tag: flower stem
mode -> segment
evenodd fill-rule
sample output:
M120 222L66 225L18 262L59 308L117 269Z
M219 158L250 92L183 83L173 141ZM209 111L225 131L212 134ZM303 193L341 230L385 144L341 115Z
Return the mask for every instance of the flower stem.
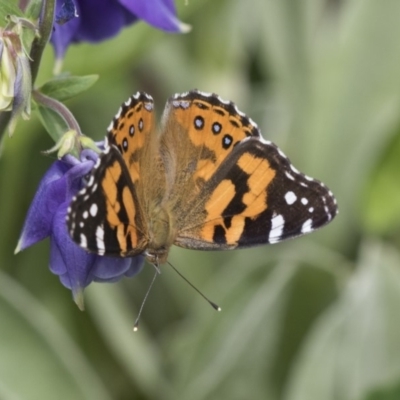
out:
M49 39L52 32L54 15L55 9L55 0L43 0L40 20L39 27L39 37L35 38L32 44L30 55L31 62L30 63L31 68L32 84L34 84L38 73L42 55L45 47Z
M1 112L0 113L0 141L2 137L2 136L6 129L10 121L11 116L11 112L5 111Z
M37 103L46 107L52 110L60 116L65 122L69 130L74 130L81 137L82 133L79 125L75 118L69 109L65 105L53 98L47 96L34 89L32 93L34 99Z

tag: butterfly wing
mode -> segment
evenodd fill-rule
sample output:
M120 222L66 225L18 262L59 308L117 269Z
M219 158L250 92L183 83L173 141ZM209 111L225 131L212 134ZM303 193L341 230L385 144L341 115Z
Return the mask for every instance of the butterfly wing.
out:
M201 206L205 211L201 224L190 225L189 219L186 226L181 229L175 243L182 247L208 249L225 249L249 247L262 244L275 243L311 232L321 227L333 219L337 213L336 201L332 193L320 182L306 176L295 169L279 149L273 144L254 138L249 138L240 143L220 167L204 188L204 192L210 193ZM196 204L191 206L196 211Z
M237 109L233 103L224 101L217 96L195 91L176 96L168 102L164 116L164 126L161 149L167 149L166 154L177 154L180 170L173 173L169 201L173 214L177 216L177 234L175 244L182 247L197 249L228 249L276 242L310 232L325 224L335 216L337 211L336 202L331 192L319 182L299 173L291 164L287 158L274 144L264 141L256 124ZM166 164L174 164L166 158Z
M79 192L72 202L67 217L67 225L72 239L82 247L99 255L120 256L131 256L143 252L146 246L146 238L144 225L136 193L131 181L127 168L118 149L112 144L100 158L98 166L94 168L89 179L86 187Z
M188 207L194 202L198 203L198 198L203 196L203 190L205 183L209 181L216 171L239 142L248 137L259 137L259 131L251 120L238 110L233 103L223 101L216 95L194 90L183 94L172 97L167 103L163 117L160 142L160 149L166 173L166 198L171 214L178 217L177 225L179 230L186 222L184 217L189 213L199 224L201 219L199 213L195 213Z
M148 242L148 231L142 197L144 189L143 176L147 173L141 171L143 158L147 158L152 141L152 133L154 129L153 102L151 97L144 93L138 92L122 105L108 129L107 144L105 152L100 156L98 164L93 170L85 188L81 190L71 204L67 219L68 229L73 240L85 249L101 255L132 256L141 253L146 249Z

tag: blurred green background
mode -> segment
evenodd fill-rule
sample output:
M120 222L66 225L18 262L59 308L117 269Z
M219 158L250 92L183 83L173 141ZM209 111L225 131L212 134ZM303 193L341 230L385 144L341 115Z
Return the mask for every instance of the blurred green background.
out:
M147 265L139 276L114 284L93 284L85 291L86 311L81 313L73 302L70 294L48 270L49 246L47 240L15 256L13 252L27 211L40 179L55 158L39 153L54 144L34 116L30 122L20 122L12 139L6 139L0 163L0 399L86 399L176 399L205 400L224 399L311 400L400 400L400 2L396 0L247 0L188 0L176 0L180 18L194 27L188 35L167 35L141 23L124 30L117 38L94 46L83 44L69 49L63 69L77 75L100 74L100 80L86 93L67 103L87 135L100 140L119 105L137 90L145 90L154 96L159 115L168 96L194 88L217 93L233 101L261 126L264 137L277 143L300 170L325 182L337 196L340 213L331 225L306 237L273 246L227 252L201 252L173 248L169 260L200 289L223 308L218 314L167 266L163 267L144 309L138 334L132 332L133 323L155 269ZM54 59L51 47L43 60L38 85L50 78Z

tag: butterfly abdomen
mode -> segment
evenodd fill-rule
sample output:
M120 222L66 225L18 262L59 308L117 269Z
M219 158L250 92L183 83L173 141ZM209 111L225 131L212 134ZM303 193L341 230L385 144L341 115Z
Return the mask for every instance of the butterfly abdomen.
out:
M148 224L149 241L146 252L146 255L149 262L157 264L161 264L166 262L170 246L172 245L176 236L176 232L175 223L172 216L172 213L167 209L161 205L150 207L151 211L148 220Z

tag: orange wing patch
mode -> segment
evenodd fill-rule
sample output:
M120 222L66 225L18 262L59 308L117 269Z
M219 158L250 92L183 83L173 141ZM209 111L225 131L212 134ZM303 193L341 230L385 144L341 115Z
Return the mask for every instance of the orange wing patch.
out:
M118 182L119 182L122 174L121 166L118 162L114 162L105 172L101 185L104 193L106 193L106 211L107 221L110 227L116 230L116 234L121 250L121 254L125 254L130 249L138 247L138 234L135 225L135 217L137 210L130 190L128 186L124 186L120 194ZM128 220L126 221L121 221L120 213L122 208Z
M193 99L190 94L171 100L173 106L172 115L173 119L187 132L191 145L198 148L197 157L198 157L196 170L193 175L194 180L208 181L222 163L229 155L237 144L247 137L251 136L260 137L260 133L256 124L250 119L243 114L239 112L234 104L230 102L222 102L217 97L211 96L197 92L197 98Z
M201 235L204 240L211 242L217 240L217 237L229 246L234 247L238 245L238 242L244 231L245 223L246 218L255 218L267 209L267 189L269 185L274 178L276 173L271 167L268 160L256 156L250 153L244 153L237 159L237 170L232 180L226 179L219 183L213 192L206 204L207 217L201 231ZM235 180L241 173L248 184L246 192L240 192L240 188L235 185Z

